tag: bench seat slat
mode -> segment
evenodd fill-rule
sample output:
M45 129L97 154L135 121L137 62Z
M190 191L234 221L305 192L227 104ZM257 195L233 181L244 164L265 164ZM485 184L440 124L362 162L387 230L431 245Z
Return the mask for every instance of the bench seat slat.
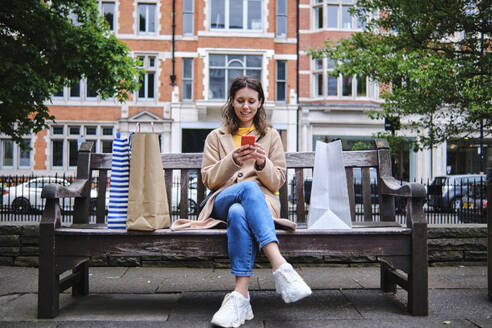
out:
M57 256L170 256L198 257L203 256L214 256L227 257L227 238L225 230L220 231L203 231L192 233L171 233L164 231L159 231L153 234L67 234L63 235L57 234ZM288 256L303 256L334 255L357 256L409 256L411 252L411 242L407 234L400 231L387 231L387 233L376 233L367 231L363 233L335 233L329 234L314 231L307 233L278 233L279 243L282 253Z
M102 228L94 228L90 229L84 228L60 228L56 230L56 235L99 235L97 236L106 235L133 236L139 237L154 236L170 237L177 236L203 236L226 235L226 229L210 229L198 230L176 231L172 231L169 229L161 229L150 232L138 231L132 231ZM283 230L276 230L277 236L284 235L325 236L336 235L365 235L376 234L380 235L403 234L407 235L411 233L411 229L404 227L356 227L349 230L333 230L297 229L295 233L288 232Z

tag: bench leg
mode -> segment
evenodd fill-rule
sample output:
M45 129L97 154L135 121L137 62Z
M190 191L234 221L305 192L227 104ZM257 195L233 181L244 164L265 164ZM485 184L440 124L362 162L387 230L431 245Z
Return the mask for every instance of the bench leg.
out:
M38 318L53 318L57 316L59 311L59 276L52 271L42 267L40 262L39 273L38 300Z
M59 280L59 275L56 270L56 260L54 242L54 226L40 224L40 250L38 276L38 318L53 318L57 316L59 311L59 295L60 291Z
M409 271L408 278L409 285L408 292L408 311L413 315L423 316L428 315L428 265L427 242L427 226L424 224L414 224L412 236L412 252L411 267Z
M86 261L76 267L73 271L73 272L78 274L79 277L77 281L72 287L72 296L85 296L89 294L89 263L90 262Z
M389 278L388 275L389 269L391 269L390 265L385 262L381 262L380 265L380 285L383 292L389 292L396 293L397 287L396 283L392 282Z

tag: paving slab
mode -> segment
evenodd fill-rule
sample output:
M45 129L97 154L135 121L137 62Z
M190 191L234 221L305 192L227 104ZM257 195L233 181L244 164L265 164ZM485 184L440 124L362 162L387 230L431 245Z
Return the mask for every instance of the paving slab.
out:
M429 317L412 317L406 310L407 292L401 289L395 294L382 292L379 288L379 268L304 267L298 265L297 270L313 288L313 295L294 304L285 304L275 292L271 269L256 269L252 278L250 291L255 318L243 327L278 327L282 328L297 327L369 327L381 328L392 327L466 327L492 328L492 304L487 297L487 267L429 267ZM89 327L133 327L138 328L211 327L209 320L219 307L226 292L232 289L234 278L229 269L169 268L143 267L130 268L104 267L90 267L90 296L73 298L69 290L60 296L60 315L53 319L37 320L37 268L0 267L0 327L80 328Z
M264 292L256 292L251 294L253 311L257 317L267 321L309 320L353 319L362 319L356 308L350 303L340 291L336 290L323 290L321 291L314 291L311 296L295 303L285 304L279 295L272 291Z
M166 321L170 313L181 295L179 294L97 294L75 298L69 295L63 294L60 298L60 312L54 321L104 321L113 318L118 321ZM22 321L37 320L37 294L24 294L14 298L7 302L3 302L0 314L0 320L5 321Z
M210 326L210 321L213 315L220 307L225 294L224 292L184 292L176 304L176 306L170 314L168 320L169 323L197 322L206 324L206 327ZM240 327L263 327L262 317L257 315L253 309L255 316L254 320L247 321L245 325ZM253 292L251 292L251 296L253 299Z
M38 286L37 272L37 268L25 267L18 267L0 266L0 295L4 295L14 293L30 293L37 292Z
M456 267L431 268L429 272L433 273L429 275L429 285L432 288L487 288L487 267L472 267L458 266Z
M425 319L410 319L390 320L386 321L361 319L362 320L345 320L332 320L328 321L324 320L309 320L301 321L297 320L283 321L265 321L265 328L272 328L276 327L287 328L338 328L342 327L361 328L443 328L478 328L475 324L466 320L459 320L447 323L445 323L438 321L432 321Z
M229 291L234 288L235 280L229 269L214 269L184 268L165 268L165 272L159 273L163 276L163 280L156 292L193 291ZM257 271L250 280L250 287L253 291L259 289L258 281L256 277Z

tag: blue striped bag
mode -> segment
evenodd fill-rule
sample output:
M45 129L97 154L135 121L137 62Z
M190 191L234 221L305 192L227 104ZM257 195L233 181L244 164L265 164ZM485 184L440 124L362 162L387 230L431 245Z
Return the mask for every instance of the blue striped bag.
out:
M126 229L128 202L129 179L129 175L131 151L130 143L131 135L127 138L120 138L120 132L117 132L117 135L113 142L112 161L112 168L110 180L109 203L107 225L108 229Z

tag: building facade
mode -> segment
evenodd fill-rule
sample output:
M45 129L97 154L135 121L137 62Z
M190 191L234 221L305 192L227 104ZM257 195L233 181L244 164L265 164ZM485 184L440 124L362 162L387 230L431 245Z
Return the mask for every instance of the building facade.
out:
M349 14L349 9L355 2L350 0L105 0L99 2L100 12L107 20L113 33L130 47L132 56L140 58L145 74L141 81L141 87L126 103L121 104L114 99L102 100L91 87L90 82L83 78L64 88L47 103L56 120L50 128L30 137L31 151L23 151L6 137L1 139L0 155L1 159L0 174L49 174L74 173L78 147L83 140L93 140L99 152L111 152L113 139L118 131L124 136L137 130L157 132L160 136L162 152L201 152L206 135L221 124L221 110L226 101L228 87L232 79L240 75L253 75L262 80L266 98L265 106L270 122L280 132L286 151L313 151L316 140L326 141L341 137L345 148L370 141L374 134L384 130L384 122L369 119L366 111L380 107L379 84L363 76L342 76L335 78L328 75L334 64L327 58L315 60L308 56L308 49L322 47L325 40L337 41L362 28L364 23ZM458 143L449 145L443 144L433 150L416 153L404 148L399 160L399 174L406 180L425 178L447 173L450 161L457 171L475 170L475 153L469 151L469 147ZM465 165L455 163L464 147L473 164Z

